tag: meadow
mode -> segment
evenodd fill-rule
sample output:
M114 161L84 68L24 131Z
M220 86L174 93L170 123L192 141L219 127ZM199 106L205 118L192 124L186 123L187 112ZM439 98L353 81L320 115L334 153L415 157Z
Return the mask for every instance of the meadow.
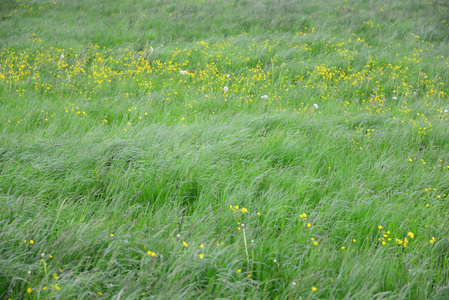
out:
M449 299L449 289L449 113L449 2L441 0L336 0L322 1L278 0L154 0L109 0L2 0L0 9L0 299Z

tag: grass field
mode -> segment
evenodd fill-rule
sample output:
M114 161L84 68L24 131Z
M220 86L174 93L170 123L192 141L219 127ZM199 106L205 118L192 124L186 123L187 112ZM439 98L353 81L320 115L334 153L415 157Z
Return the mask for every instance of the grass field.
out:
M109 0L1 0L0 5L0 287L0 299L410 299L449 299L449 21L449 2L441 0L363 0L296 1L284 0L182 0Z

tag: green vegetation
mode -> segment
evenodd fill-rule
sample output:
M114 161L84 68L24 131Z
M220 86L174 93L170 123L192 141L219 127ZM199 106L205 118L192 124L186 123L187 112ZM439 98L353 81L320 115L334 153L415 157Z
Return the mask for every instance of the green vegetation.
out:
M204 298L255 299L449 299L449 229L447 197L449 193L449 41L447 1L377 1L341 0L319 1L190 0L178 1L9 0L0 2L0 232L0 299L193 299Z

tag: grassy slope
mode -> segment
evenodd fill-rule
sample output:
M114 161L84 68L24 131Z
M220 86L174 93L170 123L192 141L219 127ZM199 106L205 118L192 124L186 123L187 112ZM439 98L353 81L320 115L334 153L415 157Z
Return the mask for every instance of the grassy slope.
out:
M401 1L315 1L311 4L288 1L137 1L37 1L2 1L0 104L1 137L0 160L0 297L45 299L52 298L196 298L200 297L259 298L448 298L448 234L446 197L449 187L447 80L448 76L446 11L443 2Z

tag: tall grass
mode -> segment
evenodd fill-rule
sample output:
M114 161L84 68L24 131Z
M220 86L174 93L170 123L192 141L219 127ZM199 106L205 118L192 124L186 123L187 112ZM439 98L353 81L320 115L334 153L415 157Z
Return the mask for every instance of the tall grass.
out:
M449 189L449 151L447 2L441 1L312 1L150 1L2 1L0 67L0 299L99 299L178 299L217 298L246 299L447 299L449 237L446 200Z

